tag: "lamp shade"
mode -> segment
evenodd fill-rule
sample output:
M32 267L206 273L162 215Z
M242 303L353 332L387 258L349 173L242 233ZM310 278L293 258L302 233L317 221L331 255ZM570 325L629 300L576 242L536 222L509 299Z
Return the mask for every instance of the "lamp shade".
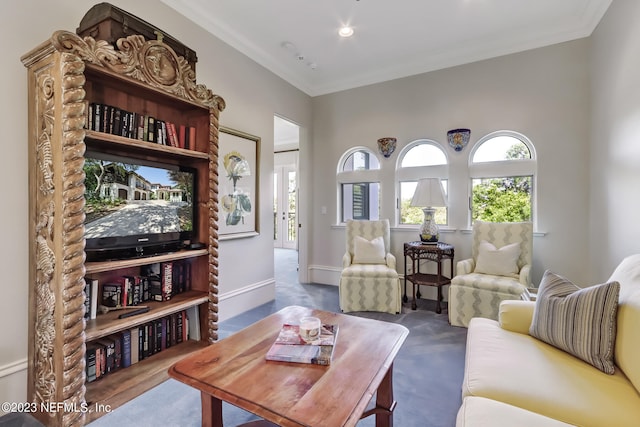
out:
M416 207L443 207L447 206L446 198L442 184L439 178L427 178L419 180L413 197L411 201L411 206Z

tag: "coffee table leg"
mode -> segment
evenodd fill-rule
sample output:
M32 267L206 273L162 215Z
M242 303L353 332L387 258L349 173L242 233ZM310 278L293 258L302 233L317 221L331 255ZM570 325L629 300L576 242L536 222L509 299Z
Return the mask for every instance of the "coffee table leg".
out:
M222 408L222 401L203 392L201 392L202 414L202 427L223 427Z
M376 427L393 427L393 412L395 408L396 402L394 399L393 390L393 365L392 363L377 390L376 397L376 407L383 410L376 412Z

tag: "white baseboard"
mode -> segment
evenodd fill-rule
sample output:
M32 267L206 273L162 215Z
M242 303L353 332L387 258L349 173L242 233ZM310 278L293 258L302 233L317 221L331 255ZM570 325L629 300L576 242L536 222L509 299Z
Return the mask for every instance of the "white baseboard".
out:
M0 378L6 377L20 371L26 371L28 367L28 362L27 357L23 359L12 362L0 367Z
M0 401L5 402L27 402L27 389L28 363L26 358L25 358L0 366ZM6 411L0 409L0 416L7 415Z
M251 309L271 301L275 299L275 279L272 278L267 280L249 285L232 291L223 293L218 295L219 307L218 318L220 322L245 312Z
M315 283L331 285L338 286L340 280L341 268L338 268L329 266L313 265L309 265L308 270L308 278L311 283Z

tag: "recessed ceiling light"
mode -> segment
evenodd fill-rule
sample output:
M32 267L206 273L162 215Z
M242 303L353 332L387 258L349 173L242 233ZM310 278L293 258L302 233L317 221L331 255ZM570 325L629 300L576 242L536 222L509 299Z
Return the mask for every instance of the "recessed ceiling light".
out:
M340 29L338 32L340 36L345 38L350 37L354 34L354 32L353 28L348 26L345 26L341 28Z

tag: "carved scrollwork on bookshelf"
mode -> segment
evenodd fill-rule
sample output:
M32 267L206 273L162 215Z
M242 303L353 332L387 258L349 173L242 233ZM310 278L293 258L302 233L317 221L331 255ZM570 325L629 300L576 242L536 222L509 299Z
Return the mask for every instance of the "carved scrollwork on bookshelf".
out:
M177 55L171 47L157 40L146 41L142 35L133 35L119 39L116 43L117 48L105 41L97 41L91 37L80 38L77 34L66 31L58 31L53 34L51 41L58 50L73 53L90 63L107 68L116 73L145 83L169 93L191 101L195 101L218 111L223 111L225 107L225 101L219 96L214 94L204 86L195 82L195 74L187 61L182 57Z
M219 126L219 111L213 109L210 118L210 142L211 140L209 155L209 209L211 214L209 216L209 243L210 247L209 264L209 306L207 323L209 331L209 342L213 343L218 340L218 276L219 256L218 252L219 246L218 224L219 214L218 216L219 202L218 196L219 188L219 176L218 172L219 148L218 132Z
M35 253L36 261L35 296L34 343L34 357L35 403L47 402L53 400L56 392L56 375L54 363L54 341L56 335L54 313L56 298L52 284L54 280L55 266L55 254L53 248L53 221L55 213L55 206L53 199L54 182L53 177L53 160L51 144L51 136L53 129L53 112L54 80L48 70L38 76L38 85L39 93L37 99L39 115L38 120L38 139L36 147L37 169L36 167L37 187L40 194L37 210L38 221L35 227Z
M53 249L53 223L55 212L55 205L53 199L54 184L53 175L53 160L51 142L53 127L54 103L54 80L48 70L38 76L38 87L37 102L39 114L37 118L38 134L36 150L37 172L37 187L40 194L38 198L37 215L38 220L35 229L36 274L35 297L34 357L35 403L51 401L55 397L56 379L54 361L54 342L56 334L55 329L54 311L56 299L53 286L55 267L55 253Z
M76 55L62 54L60 65L60 94L56 95L56 85L50 69L43 69L37 77L36 116L38 133L36 144L36 188L39 193L36 199L35 252L35 309L33 373L34 389L33 399L36 404L63 401L69 410L48 413L59 425L84 425L84 414L71 408L81 408L84 401L84 273L84 174L82 166L84 162L84 76L84 63ZM54 132L56 108L60 109L62 135L61 146L54 145ZM61 220L61 230L55 230L54 224ZM58 190L62 193L61 200L53 196ZM62 247L61 253L56 252L56 247ZM56 105L56 97L63 101Z
M66 262L61 274L62 322L63 333L62 358L62 371L64 400L78 409L84 402L85 365L84 308L84 277L85 273L84 260L84 209L85 175L83 170L85 149L83 124L85 103L84 82L84 64L76 55L63 54L61 58L62 78L62 125L63 129L61 153L62 203L61 207L62 223L62 255ZM84 424L84 413L75 411L65 411L63 418L63 425Z

